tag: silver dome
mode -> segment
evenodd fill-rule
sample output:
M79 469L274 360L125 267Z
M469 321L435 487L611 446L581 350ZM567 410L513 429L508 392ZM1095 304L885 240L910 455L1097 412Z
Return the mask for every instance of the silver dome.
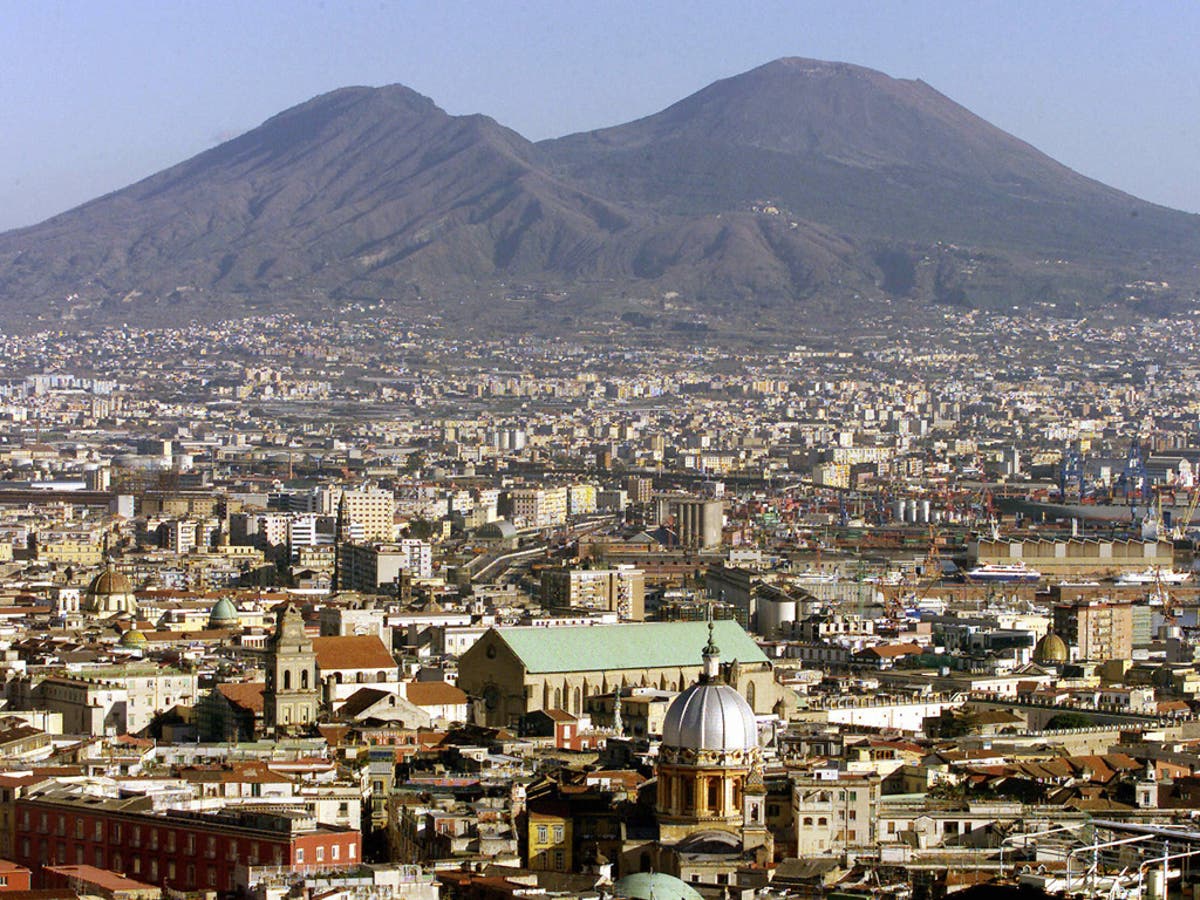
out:
M758 746L756 719L753 710L741 694L726 684L702 682L688 688L673 701L665 716L663 730L663 746L681 749L725 751L754 749Z

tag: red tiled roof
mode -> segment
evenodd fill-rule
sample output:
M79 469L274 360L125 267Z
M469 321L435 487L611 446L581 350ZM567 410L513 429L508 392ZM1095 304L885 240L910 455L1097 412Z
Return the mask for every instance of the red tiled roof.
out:
M313 639L313 645L319 667L323 672L352 669L396 669L397 665L391 654L377 635L354 635L319 637Z
M455 686L445 682L432 681L428 682L412 682L407 685L407 699L416 706L438 706L467 704L468 700L466 693Z
M220 693L233 704L250 710L257 714L264 711L264 700L265 682L246 682L244 683L224 683L217 686Z

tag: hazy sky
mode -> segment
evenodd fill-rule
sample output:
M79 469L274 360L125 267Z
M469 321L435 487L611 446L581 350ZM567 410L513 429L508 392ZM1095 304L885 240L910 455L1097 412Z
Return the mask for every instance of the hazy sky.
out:
M651 113L714 81L784 55L856 62L898 77L921 78L958 102L1084 174L1155 202L1200 213L1200 4L1189 0L1050 2L966 0L715 2L703 0L546 0L393 2L217 0L183 3L170 0L0 0L0 229L29 224L155 172L250 128L288 106L343 85L402 83L431 97L450 113L485 112L533 140L608 125Z

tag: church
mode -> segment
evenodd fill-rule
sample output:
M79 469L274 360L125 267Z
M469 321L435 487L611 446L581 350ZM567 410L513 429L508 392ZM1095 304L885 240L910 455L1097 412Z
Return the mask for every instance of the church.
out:
M588 698L628 687L648 687L680 692L697 679L703 669L697 650L704 645L708 627L705 622L655 622L608 625L491 628L460 657L457 685L471 697L473 721L479 725L519 729L525 716L534 711L560 709L575 716L583 713ZM715 637L729 662L727 679L757 715L776 713L786 698L774 678L769 659L735 620L712 622Z
M677 696L667 711L657 762L655 808L659 837L653 849L630 848L638 857L636 864L626 852L626 870L644 869L648 853L655 871L669 873L686 882L731 883L738 869L771 862L775 847L766 820L766 793L755 713L746 698L726 682L731 667L722 667L711 621L708 642L701 653L702 669L697 681Z

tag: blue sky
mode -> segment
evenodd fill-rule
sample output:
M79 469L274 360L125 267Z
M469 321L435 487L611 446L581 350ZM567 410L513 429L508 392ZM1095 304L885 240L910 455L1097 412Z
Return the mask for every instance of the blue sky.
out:
M342 85L402 83L428 95L451 113L484 112L533 140L608 125L652 113L711 82L781 56L804 56L865 64L898 77L921 78L951 98L1079 171L1149 200L1200 213L1200 53L1200 4L1189 2L1025 2L1021 0L713 2L668 0L359 2L352 0L145 2L138 0L4 0L0 43L0 230L29 224L139 179L254 126L284 108Z

